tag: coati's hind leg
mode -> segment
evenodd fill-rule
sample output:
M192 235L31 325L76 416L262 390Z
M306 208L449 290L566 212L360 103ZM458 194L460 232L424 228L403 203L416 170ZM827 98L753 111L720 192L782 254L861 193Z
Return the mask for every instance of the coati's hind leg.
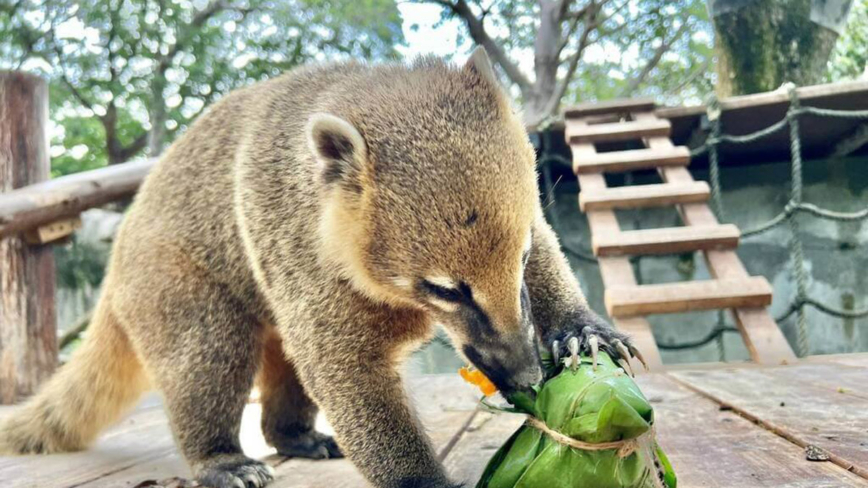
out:
M316 431L314 427L318 408L305 392L291 363L287 361L280 338L272 329L265 334L265 342L263 346L263 358L259 373L258 382L263 410L261 426L266 441L277 449L278 453L284 456L317 459L338 458L344 456L332 437Z
M152 374L155 385L163 394L172 429L179 447L200 484L212 488L262 487L272 479L271 468L261 462L246 457L242 451L239 437L242 414L252 387L261 352L261 327L224 285L215 283L193 270L184 268L184 260L164 259L152 273L127 276L123 316L128 323L138 323L131 331L134 341L142 345L143 361Z

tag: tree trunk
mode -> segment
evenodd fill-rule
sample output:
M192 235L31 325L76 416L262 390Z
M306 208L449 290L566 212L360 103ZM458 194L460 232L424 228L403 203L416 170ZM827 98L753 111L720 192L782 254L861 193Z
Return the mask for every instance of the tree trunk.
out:
M19 237L0 238L0 403L8 404L33 393L41 383L51 375L57 364L56 320L54 299L55 281L54 259L51 246L29 246ZM48 94L47 83L36 76L14 72L0 72L0 191L6 191L48 179L50 175L48 137L46 131L48 116Z
M830 54L845 23L852 0L710 0L710 10L715 32L715 49L717 57L717 96L723 97L776 90L785 82L792 82L799 86L816 84L822 81Z
M151 86L152 92L150 116L150 121L151 127L149 132L148 145L148 153L149 157L155 157L159 156L163 148L165 136L165 126L167 117L165 101L163 95L166 84L165 74L161 71L156 73Z

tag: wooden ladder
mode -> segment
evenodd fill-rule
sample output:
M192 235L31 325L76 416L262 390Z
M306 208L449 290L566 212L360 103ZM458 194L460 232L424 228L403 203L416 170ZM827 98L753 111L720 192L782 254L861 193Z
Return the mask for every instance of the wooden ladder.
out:
M739 228L730 224L720 224L706 203L711 193L706 182L695 181L687 169L691 154L685 146L674 146L669 137L671 128L669 120L656 117L653 100L622 100L576 106L565 111L565 135L573 155L573 166L581 187L579 206L587 215L592 237L593 252L598 258L605 289L605 306L616 327L630 334L653 370L662 370L662 361L646 315L718 309L731 309L753 362L768 364L794 362L796 358L787 341L765 307L771 303L772 288L764 277L750 277L735 252L740 236ZM628 256L690 252L703 251L712 280L638 286ZM676 205L685 227L621 231L614 210ZM613 188L608 188L603 174L656 168L665 183ZM643 149L599 153L595 147L598 142L641 140Z

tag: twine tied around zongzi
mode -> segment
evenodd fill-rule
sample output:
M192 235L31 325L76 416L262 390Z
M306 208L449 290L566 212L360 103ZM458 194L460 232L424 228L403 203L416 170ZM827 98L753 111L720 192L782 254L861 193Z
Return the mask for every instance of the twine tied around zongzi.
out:
M629 456L638 450L643 439L648 436L653 436L653 426L646 432L635 438L609 442L593 443L586 442L575 439L550 428L542 421L529 415L526 420L527 424L543 433L560 444L586 451L612 450L617 449L617 454L620 459Z

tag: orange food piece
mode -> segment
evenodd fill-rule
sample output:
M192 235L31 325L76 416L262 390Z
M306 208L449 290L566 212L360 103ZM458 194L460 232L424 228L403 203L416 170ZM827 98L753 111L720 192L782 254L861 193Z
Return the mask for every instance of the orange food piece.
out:
M479 370L472 370L467 367L463 367L459 369L460 376L467 382L479 387L484 396L490 396L495 394L498 390L496 386Z

